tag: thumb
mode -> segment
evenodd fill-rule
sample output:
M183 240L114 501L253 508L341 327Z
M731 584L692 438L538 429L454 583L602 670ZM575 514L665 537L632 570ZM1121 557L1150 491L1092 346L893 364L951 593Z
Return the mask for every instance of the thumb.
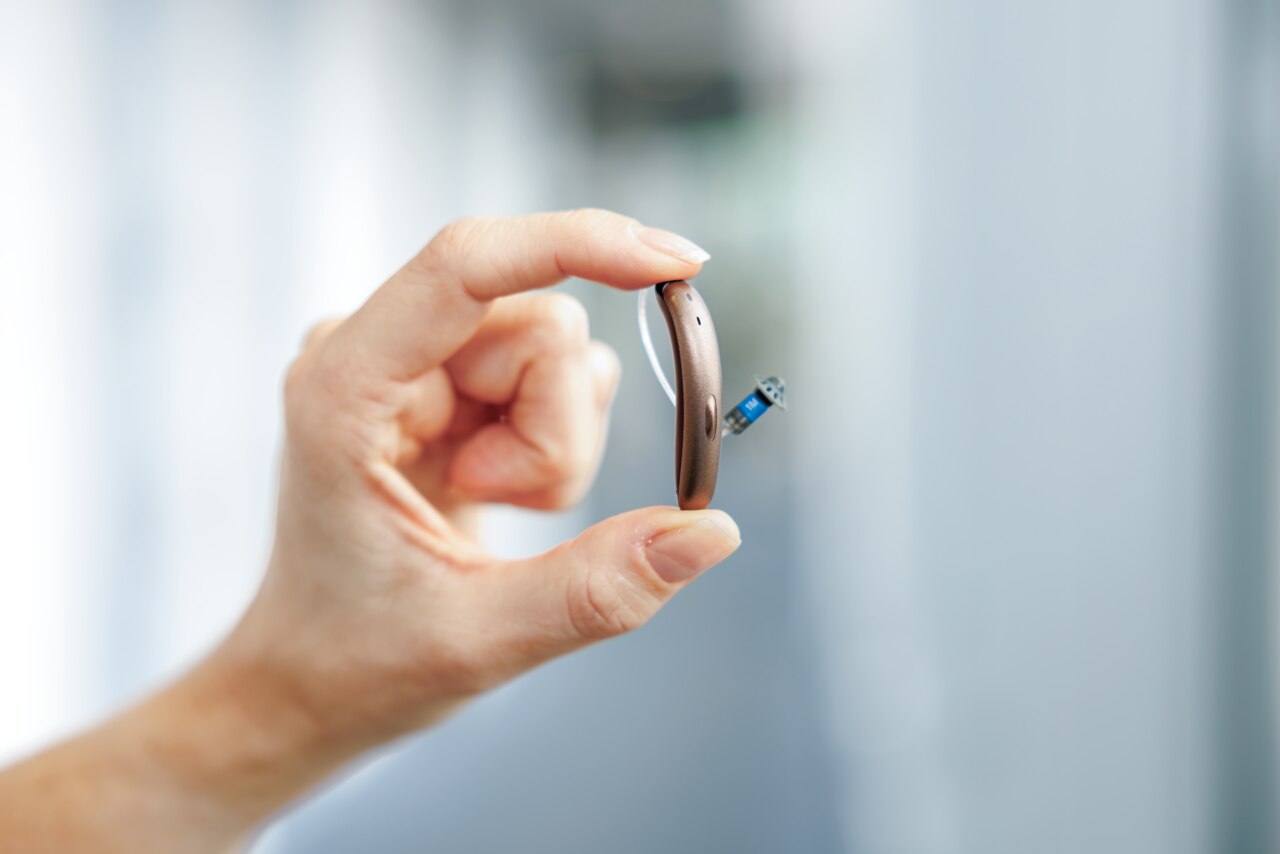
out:
M480 592L489 624L501 635L499 658L514 671L523 670L589 643L625 633L644 624L672 597L704 571L732 554L741 543L739 529L729 515L717 510L683 511L668 507L651 507L617 515L594 526L575 538L537 557L495 567L496 571L482 574L483 586L495 586Z

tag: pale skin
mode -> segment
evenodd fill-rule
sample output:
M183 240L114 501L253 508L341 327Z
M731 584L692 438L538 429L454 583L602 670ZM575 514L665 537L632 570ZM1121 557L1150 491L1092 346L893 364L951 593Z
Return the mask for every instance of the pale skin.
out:
M484 504L503 503L550 511L579 502L595 476L619 371L613 350L589 337L585 310L563 293L531 293L572 275L628 291L697 274L707 254L683 238L606 211L584 210L500 219L469 218L448 226L348 319L318 325L288 371L284 386L285 437L274 547L261 588L239 623L216 649L181 679L98 727L0 773L0 851L224 851L242 843L281 809L370 748L437 722L478 694L554 657L641 626L683 587L739 547L738 527L721 511L648 507L607 519L543 555L511 562L490 556L474 537L474 519Z

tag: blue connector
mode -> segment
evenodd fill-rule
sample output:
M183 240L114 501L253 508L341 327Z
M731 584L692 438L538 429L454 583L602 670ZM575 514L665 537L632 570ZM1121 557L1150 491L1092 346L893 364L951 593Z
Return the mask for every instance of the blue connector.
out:
M725 415L722 435L736 435L743 432L763 415L770 407L775 406L784 411L786 410L785 395L785 381L781 378L755 375L755 387L749 395Z

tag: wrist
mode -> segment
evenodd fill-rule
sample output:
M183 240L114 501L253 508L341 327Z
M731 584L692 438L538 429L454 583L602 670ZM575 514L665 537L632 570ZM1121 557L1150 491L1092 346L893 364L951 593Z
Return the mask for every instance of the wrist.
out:
M292 682L269 663L243 655L226 644L180 680L124 715L117 723L131 734L145 761L164 782L167 792L192 804L191 821L203 824L208 834L230 840L238 839L368 746L350 737L344 738L326 728L292 690Z
M241 841L265 819L351 756L357 748L329 738L280 692L281 683L266 670L221 649L179 681L108 722L0 773L0 847L8 849L168 851L180 840L184 851L221 851Z

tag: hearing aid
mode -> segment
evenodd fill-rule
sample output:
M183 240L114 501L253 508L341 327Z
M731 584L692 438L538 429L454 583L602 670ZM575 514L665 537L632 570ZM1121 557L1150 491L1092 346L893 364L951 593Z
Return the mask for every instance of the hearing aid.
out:
M703 509L709 505L714 494L718 474L722 433L721 417L722 381L720 354L714 326L707 306L694 287L684 280L658 283L655 290L670 333L676 379L675 462L677 499L680 509Z
M647 292L637 293L637 319L641 343L657 381L676 410L675 451L677 504L683 509L702 509L708 506L715 492L722 438L740 435L772 409L786 411L786 382L779 376L754 375L754 387L739 403L722 416L722 379L718 342L708 308L696 290L686 280L659 283L653 288L669 329L678 388L673 389L664 372L652 340L647 319Z

